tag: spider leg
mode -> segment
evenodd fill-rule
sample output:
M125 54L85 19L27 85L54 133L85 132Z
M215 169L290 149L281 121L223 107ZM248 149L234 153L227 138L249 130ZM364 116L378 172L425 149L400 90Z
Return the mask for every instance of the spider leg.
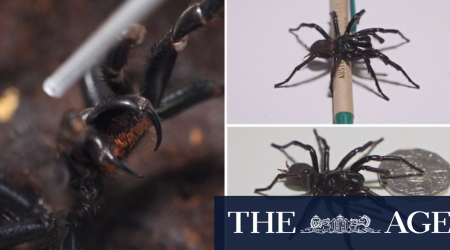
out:
M373 50L370 54L369 56L372 57L377 57L381 60L387 65L388 64L395 68L396 70L401 71L411 84L413 84L418 90L420 87L420 86L414 83L402 68L402 67L392 61L385 55L379 51L377 50Z
M348 24L345 32L344 35L349 35L353 26L356 22L359 22L359 20L365 12L364 8L363 10L362 10L354 15Z
M362 170L365 170L370 172L374 172L380 174L384 174L382 175L388 176L390 175L390 171L385 169L381 169L368 166L363 165L362 167L361 165L361 167L357 169L357 173L358 172Z
M83 79L80 82L80 88L85 105L86 108L94 107L99 104L101 100L105 99L110 95L109 90L102 78L99 67L93 67L85 74Z
M76 250L76 238L75 231L74 229L75 225L70 225L67 233L63 242L62 243L62 248L60 249L67 250Z
M124 72L123 67L126 65L128 56L132 48L137 45L141 43L145 36L146 32L145 28L141 25L135 24L130 27L124 34L120 42L108 53L107 58L105 64L102 68L102 71L104 80L111 90L117 95L123 95L134 94L134 91L132 85L124 76Z
M255 189L255 193L263 191L266 191L271 189L279 179L285 179L283 178L294 177L298 175L295 173L291 174L278 174L271 184L268 187L264 188L259 188Z
M316 130L317 129L313 129L314 133L318 142L323 144L324 149L323 154L323 164L325 173L328 173L329 171L329 154L330 148L327 143L325 139L324 138L319 136Z
M424 171L416 167L404 159L404 158L396 156L385 156L371 155L373 156L368 156L364 157L356 162L350 167L350 171L353 172L359 172L364 167L363 164L372 161L384 161L388 160L393 161L400 161L406 164L411 168L418 171L422 174L424 174Z
M371 75L371 76L375 81L376 86L383 99L389 101L389 99L382 91L379 85L377 78L373 69L371 66L369 57L366 55L362 55L362 57L364 60L368 70Z
M31 220L26 220L4 225L0 225L0 249L17 245L23 243L33 241L46 235L49 229L46 223L41 220ZM15 215L19 214L24 215L37 213L37 214L42 212L33 204L37 204L31 198L15 190L10 186L2 181L0 181L0 215L8 211Z
M289 29L289 32L295 35L293 32L294 31L298 31L301 27L305 27L314 28L320 33L321 33L324 38L332 42L333 42L333 40L321 27L316 24L312 23L309 24L305 23L301 23L297 28L293 29L294 28Z
M337 66L340 64L341 60L342 59L336 56L334 58L333 66L331 72L331 77L330 84L329 88L331 92L332 95L333 93L333 81L336 71Z
M12 210L17 211L26 212L30 211L33 207L33 203L30 199L30 198L16 191L7 184L2 181L0 181L0 203L1 207L7 207Z
M379 36L375 33L371 34L370 35L372 36L380 42L381 44L384 43L385 40L381 37Z
M363 187L362 190L365 194L365 196L380 196L374 192L369 188L367 187Z
M293 77L293 75L303 67L315 59L318 55L314 54L313 54L305 61L301 64L297 66L286 80L280 83L276 84L275 83L275 88L277 88L286 83Z
M126 64L129 53L133 47L141 43L145 35L146 31L144 27L135 23L129 27L123 34L118 44L109 51L106 57L105 63L100 67L94 67L85 74L84 79L80 84L81 90L87 107L94 107L100 103L100 101L108 97L109 93L108 88L115 94L119 95L134 94L133 86L124 76L123 68Z
M177 58L178 53L182 51L186 45L188 39L187 34L204 25L218 13L224 4L224 0L206 0L200 4L194 4L184 11L173 28L157 43L152 48L152 52L147 64L145 79L145 84L141 88L142 96L148 99L155 107L159 107L162 96L169 79Z
M313 188L314 181L313 178L313 174L309 171L308 175L307 173L306 176L306 181L305 183L306 191L310 192ZM298 173L296 174L299 176L301 176Z
M333 21L333 23L335 34L335 38L337 38L341 36L340 34L338 22L337 17L337 15L335 11L334 11L330 13L332 17Z
M364 151L369 147L374 147L379 143L383 141L383 138L380 139L376 141L370 141L365 144L361 147L356 148L348 153L341 161L337 167L334 171L339 171L343 170L343 169L350 159L352 159L356 154Z
M376 33L374 32L389 33L393 33L398 34L404 39L408 42L411 41L403 35L399 30L392 29L374 28L371 28L367 29L361 30L355 33L355 35L366 34L372 35Z
M296 141L292 141L292 142L282 146L277 145L273 143L270 145L278 149L284 149L292 145L298 146L310 152L311 157L313 165L313 167L317 173L319 173L318 162L316 153L313 147L309 145L306 145L300 142Z
M24 221L22 222L16 223L3 226L0 226L0 249L3 249L5 247L9 247L28 242L38 239L44 236L48 233L48 229L43 221Z
M344 40L352 44L356 45L359 47L368 48L372 48L371 38L367 35L359 35L361 36L352 37L348 39ZM358 51L357 49L356 51Z
M180 87L174 90L166 95L162 98L161 103L158 109L156 110L160 118L165 119L169 118L196 104L200 102L208 99L212 97L222 96L224 91L224 84L213 81L202 80L198 80L188 84Z

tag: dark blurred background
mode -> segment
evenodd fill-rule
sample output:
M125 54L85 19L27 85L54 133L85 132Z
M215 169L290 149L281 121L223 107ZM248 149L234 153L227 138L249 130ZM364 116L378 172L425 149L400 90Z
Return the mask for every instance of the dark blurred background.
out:
M79 225L79 247L83 249L213 249L214 237L214 206L213 199L215 195L223 195L224 171L224 98L217 98L197 105L174 118L163 121L163 141L159 150L154 153L155 135L151 131L124 162L131 168L144 175L145 179L138 179L117 172L108 177L107 184L100 204L101 208L91 219ZM0 123L0 177L20 189L39 194L42 168L50 167L56 152L55 137L62 114L69 109L81 110L85 108L78 86L74 87L60 99L51 99L42 90L42 83L101 23L122 1L116 0L91 1L83 0L1 0L0 8L0 95L13 92L19 94L19 105L13 116ZM205 27L191 34L186 48L179 56L168 89L199 78L224 81L224 13ZM145 58L149 53L150 46L166 34L182 12L189 6L190 1L166 1L143 22L147 29L147 37L144 44L132 52L126 71L129 76L137 81L142 80ZM44 241L20 245L14 249L40 249ZM0 109L7 110L9 103L0 100Z

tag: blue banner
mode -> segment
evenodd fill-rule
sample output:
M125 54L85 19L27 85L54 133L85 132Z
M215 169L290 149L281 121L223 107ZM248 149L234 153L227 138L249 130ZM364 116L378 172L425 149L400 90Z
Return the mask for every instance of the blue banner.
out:
M231 250L246 249L358 249L367 250L372 249L380 250L393 249L448 249L450 242L450 197L244 197L215 197L215 250L227 249Z

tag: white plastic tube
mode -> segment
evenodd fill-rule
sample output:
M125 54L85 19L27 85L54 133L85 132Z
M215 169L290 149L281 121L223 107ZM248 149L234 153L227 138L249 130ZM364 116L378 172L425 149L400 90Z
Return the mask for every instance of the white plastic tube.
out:
M140 21L160 4L163 0L129 0L123 4L96 30L70 57L50 76L44 81L43 88L46 93L52 97L59 98L87 72L92 67L101 59L114 44L117 40L116 38L133 23Z

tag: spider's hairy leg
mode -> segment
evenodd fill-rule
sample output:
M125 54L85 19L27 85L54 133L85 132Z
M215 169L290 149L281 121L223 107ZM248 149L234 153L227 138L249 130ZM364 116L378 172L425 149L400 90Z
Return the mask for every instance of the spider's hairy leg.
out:
M141 43L145 37L146 31L145 27L135 24L129 27L123 34L119 43L112 49L108 53L106 61L102 69L103 76L104 80L109 87L115 94L120 95L135 94L131 83L127 81L124 77L123 67L126 65L129 54L131 49L135 46Z
M367 35L361 35L359 36L354 36L354 37L347 40L350 43L358 46L359 47L368 48L372 48L371 38ZM358 51L357 49L356 53ZM347 55L346 57L348 57Z
M335 56L333 60L333 66L331 71L331 75L330 84L329 88L331 92L332 95L333 93L333 81L336 71L337 67L341 62L341 58L340 58L337 56Z
M323 137L319 136L316 130L317 129L313 129L314 133L319 144L323 144L323 164L325 172L326 173L330 172L329 171L329 154L330 148L327 143L325 139Z
M385 176L389 176L390 175L390 171L386 169L380 169L368 166L362 165L364 166L359 167L357 170L358 172L362 170L363 170L376 173L381 174Z
M298 175L295 173L291 173L289 174L278 174L271 184L268 187L264 188L259 188L255 189L254 193L260 192L263 191L267 191L271 189L279 179L285 179L283 178L294 177Z
M358 172L363 168L363 164L372 161L396 161L400 161L406 164L411 168L419 172L421 173L419 174L424 174L424 171L416 167L404 159L404 158L396 156L385 156L371 155L373 156L368 156L361 159L356 162L350 167L350 171L353 172Z
M157 110L158 116L163 119L169 118L200 102L216 96L223 96L224 90L224 86L223 82L217 82L209 80L196 80L188 84L180 86L182 87L177 88L170 92L162 98L159 108Z
M373 69L371 66L369 57L366 55L362 55L362 57L364 60L368 70L371 75L371 76L375 81L376 86L383 99L389 101L389 99L382 91L379 85L377 78Z
M380 196L374 192L367 187L363 187L363 189L361 189L365 192L365 196Z
M48 249L72 250L76 250L77 242L76 236L75 233L75 225L70 223L68 223L64 220L65 221L56 226L52 236L53 240L51 240Z
M99 67L94 67L86 73L84 80L80 84L81 90L87 107L96 107L102 100L107 98L109 94L108 87L114 94L119 95L134 94L133 85L124 76L123 68L126 65L129 54L132 48L141 43L145 36L146 32L145 28L141 25L137 24L132 24L128 29L123 32L117 45L114 46L107 54L105 62Z
M148 61L146 70L144 86L142 86L142 96L150 100L154 107L158 108L160 103L166 86L168 82L178 54L183 50L187 43L189 33L204 25L210 20L221 10L224 4L224 0L206 0L199 4L194 4L184 11L173 28L157 43L152 48L151 55Z
M385 40L381 37L379 36L375 33L371 34L370 35L372 36L380 42L381 44L384 43Z
M0 180L0 206L3 207L10 207L8 208L13 209L16 211L18 210L24 212L30 211L33 207L33 202L26 196L18 192L12 188L7 184Z
M358 153L360 153L364 151L368 148L370 147L374 147L378 144L383 141L383 138L380 139L376 141L370 141L365 144L361 147L356 148L348 153L341 161L335 170L335 171L339 171L343 170L343 169L350 159L351 159Z
M292 32L297 31L302 27L305 27L314 28L326 39L332 42L333 42L333 39L318 25L313 23L307 24L309 23L301 23L298 27L294 29L294 28L289 29L289 32L292 34L296 35L296 34Z
M318 56L317 54L313 54L305 61L301 64L297 66L286 80L280 83L274 85L276 86L273 87L277 88L286 83L293 77L293 75L303 67L312 61Z
M60 243L61 246L63 250L76 250L77 248L77 243L76 239L75 230L74 232L75 225L71 225L66 235L66 237L64 241Z
M344 35L349 35L354 24L357 22L359 23L359 20L365 12L364 8L363 10L362 10L354 15L348 24L345 32Z
M407 42L411 41L403 35L399 30L392 29L374 28L371 28L367 29L361 30L355 33L355 35L360 35L364 34L373 35L375 38L374 34L377 32L386 33L392 33L399 34L402 38L406 40L406 42Z
M89 70L85 73L83 80L80 81L80 88L84 102L84 106L90 108L94 107L100 103L104 99L108 97L110 91L108 87L104 83L103 78L98 67L94 67ZM86 113L86 110L82 112Z
M80 113L86 121L86 124L98 130L91 133L92 138L86 137L86 144L89 140L92 144L93 150L100 154L91 157L94 161L98 161L102 166L106 166L111 171L117 168L121 169L128 173L141 177L126 167L118 158L124 157L136 144L152 125L156 129L157 139L155 150L159 147L162 139L162 134L160 120L156 112L149 101L142 97L135 95L132 83L127 80L124 76L123 68L126 64L129 53L132 48L142 42L146 32L143 26L135 24L130 26L123 34L119 43L108 53L107 58L102 68L104 81L109 88L115 95L106 99L104 91L101 84L91 71L87 76L91 77L92 84L86 79L82 88L87 103L95 106ZM109 149L112 142L116 148L112 154L104 154L104 150ZM100 146L93 142L102 142ZM102 136L107 139L101 140ZM102 160L98 159L101 154Z
M318 162L317 155L313 147L309 145L307 145L297 141L293 141L283 146L282 146L272 143L271 146L276 148L279 149L284 149L292 145L298 146L310 152L310 154L312 161L314 170L318 173L319 173Z
M342 36L340 34L338 22L337 15L335 11L334 11L330 13L332 17L333 21L334 30L335 34L335 38Z
M420 87L420 86L413 82L410 78L402 68L402 67L392 61L385 55L379 51L377 50L373 50L373 52L371 52L369 56L372 58L374 57L378 57L381 60L387 65L389 64L390 65L396 69L396 70L401 71L411 84L413 84L418 90Z
M38 239L48 234L49 228L49 223L47 223L43 220L39 219L27 219L15 222L0 226L0 248L13 246ZM35 206L35 202L27 196L13 189L10 185L0 181L0 214L8 212L17 215L21 215L30 214L30 217L43 217L44 211L43 211Z
M46 225L42 221L36 220L38 221L26 221L0 226L0 248L3 249L3 247L9 247L28 242L33 241L42 237L48 234L48 229Z

